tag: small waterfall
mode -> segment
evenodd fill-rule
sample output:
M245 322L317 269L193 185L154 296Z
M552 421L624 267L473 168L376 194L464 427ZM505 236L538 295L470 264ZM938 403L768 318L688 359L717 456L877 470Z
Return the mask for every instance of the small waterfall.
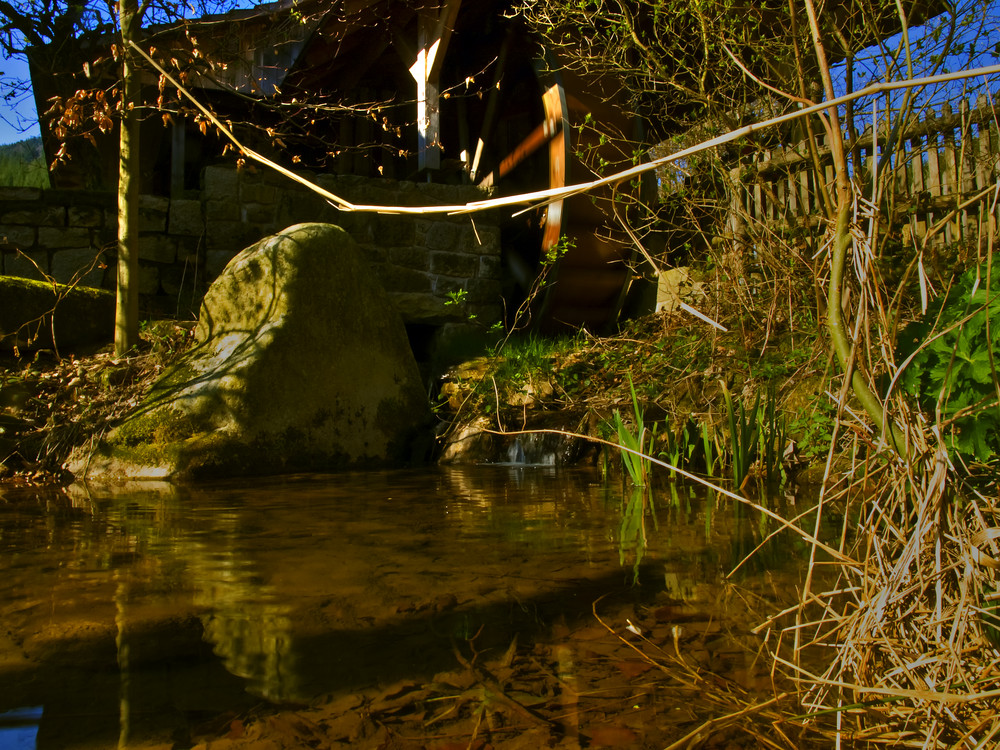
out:
M517 438L506 448L506 461L501 465L514 466L525 466L534 467L555 466L558 462L551 440L545 440L548 436L537 434L526 434L523 439Z
M520 439L516 438L513 444L510 445L508 449L508 462L512 464L523 465L527 463L524 450L522 445Z

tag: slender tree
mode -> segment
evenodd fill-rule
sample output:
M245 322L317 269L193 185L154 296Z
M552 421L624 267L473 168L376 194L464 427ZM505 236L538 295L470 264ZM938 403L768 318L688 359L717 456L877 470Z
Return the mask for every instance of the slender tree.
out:
M168 23L183 20L189 6L145 0L118 0L115 5L85 0L29 0L17 3L0 0L0 45L6 55L22 55L31 58L36 75L54 78L64 74L74 77L74 93L53 102L48 121L61 145L56 159L66 156L69 139L82 135L93 142L95 132L110 133L114 127L114 115L117 110L119 126L117 261L115 351L120 357L138 343L139 169L139 135L141 92L136 56L130 43L140 41L144 22ZM24 81L6 79L2 84L6 96L17 96L26 90ZM66 60L77 62L83 70L66 70ZM110 35L114 40L109 57L107 41ZM229 6L221 3L212 7L218 11ZM201 2L196 10L203 13L207 7Z
M139 244L138 217L139 189L138 161L139 149L139 120L136 109L139 102L139 82L131 43L136 40L142 17L148 7L148 0L139 6L136 0L118 0L119 25L121 34L121 114L119 160L118 198L117 271L115 335L115 352L120 357L138 343L138 266Z

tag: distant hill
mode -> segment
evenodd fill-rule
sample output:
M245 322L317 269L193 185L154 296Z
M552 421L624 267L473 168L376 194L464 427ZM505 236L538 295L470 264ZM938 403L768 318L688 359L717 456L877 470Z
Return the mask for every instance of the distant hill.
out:
M31 187L49 188L48 173L40 137L35 137L12 144L0 146L0 186Z

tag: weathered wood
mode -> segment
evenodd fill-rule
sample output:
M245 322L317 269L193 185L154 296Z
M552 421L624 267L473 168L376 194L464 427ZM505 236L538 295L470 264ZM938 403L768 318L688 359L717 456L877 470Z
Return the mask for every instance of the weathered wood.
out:
M881 118L876 131L869 127L850 145L850 168L857 185L864 186L864 199L876 198L886 218L907 244L920 244L937 222L947 217L946 225L930 233L933 244L945 244L967 240L995 229L1000 212L1000 201L969 202L971 198L992 186L997 178L1000 138L994 111L985 97L980 97L974 106L962 101L957 115L948 104L905 127L895 140L890 139L890 120ZM813 225L822 208L818 192L835 179L829 147L821 142L817 147L821 174L817 174L806 142L761 152L756 158L732 171L737 196L730 200L730 211L745 211L744 217L728 217L727 226L743 235L755 221L773 228ZM872 192L872 184L881 185L881 194Z
M416 59L409 71L416 83L417 95L418 169L440 169L441 150L440 137L440 74L445 53L462 0L446 0L445 5L435 14L423 12L419 15Z

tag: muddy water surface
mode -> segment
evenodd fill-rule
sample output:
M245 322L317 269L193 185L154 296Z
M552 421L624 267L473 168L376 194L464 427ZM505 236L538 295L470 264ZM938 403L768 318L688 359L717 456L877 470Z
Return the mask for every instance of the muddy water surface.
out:
M748 700L769 696L770 681L751 627L792 596L801 566L792 539L769 544L732 580L724 575L771 530L758 517L686 488L656 493L656 517L645 516L644 529L623 513L629 499L594 473L537 468L478 467L282 478L190 488L148 483L114 488L74 487L64 492L5 491L0 504L0 747L74 748L523 747L665 747L707 718L703 682L709 676ZM751 747L722 730L702 747Z

